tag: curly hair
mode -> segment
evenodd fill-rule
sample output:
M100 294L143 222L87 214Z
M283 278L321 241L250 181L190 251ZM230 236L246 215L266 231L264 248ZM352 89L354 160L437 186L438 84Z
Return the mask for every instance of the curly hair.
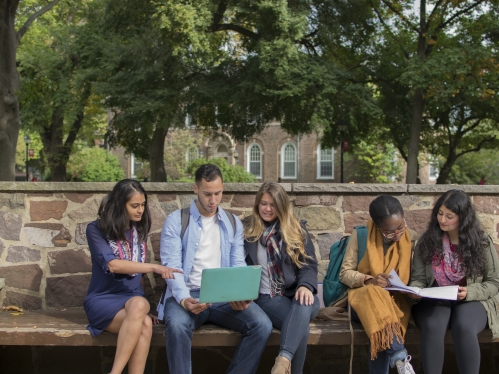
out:
M102 201L98 211L99 220L97 225L107 238L114 240L126 240L125 231L129 229L131 224L136 227L139 235L139 242L146 242L151 226L151 216L149 208L147 204L147 193L138 181L130 179L125 179L118 182L113 189ZM139 222L131 222L127 215L126 208L126 204L136 192L145 196L146 203L143 215Z
M483 273L485 266L485 251L489 244L488 238L481 226L476 214L475 209L468 195L462 191L453 189L448 191L439 198L433 208L430 221L427 229L422 235L417 245L420 249L420 256L423 263L428 264L432 263L433 259L441 261L443 257L443 252L442 237L444 233L441 229L437 217L440 209L443 205L458 216L459 224L458 230L459 240L456 251L464 266L465 273L467 277L471 277L479 275Z
M296 267L300 268L305 264L304 259L311 257L306 254L305 249L306 234L299 222L293 215L289 198L283 187L277 183L273 182L264 182L261 186L256 196L249 225L245 231L245 238L250 242L256 242L262 234L265 228L263 221L259 213L259 205L262 198L265 193L269 194L272 198L274 202L276 213L280 223L280 228L283 240L286 244L286 251Z

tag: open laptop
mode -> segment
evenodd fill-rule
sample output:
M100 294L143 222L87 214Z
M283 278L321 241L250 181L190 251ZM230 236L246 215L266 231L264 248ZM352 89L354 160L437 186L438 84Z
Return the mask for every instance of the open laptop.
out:
M255 266L232 267L209 269L204 269L202 273L199 303L214 303L253 300L257 299L259 290L262 268L259 264Z

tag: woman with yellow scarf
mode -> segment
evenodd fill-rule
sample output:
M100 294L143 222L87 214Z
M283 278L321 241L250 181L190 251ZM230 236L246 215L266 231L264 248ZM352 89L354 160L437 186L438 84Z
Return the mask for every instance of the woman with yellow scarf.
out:
M371 357L369 361L369 374L388 374L390 367L397 367L398 374L414 374L410 359L404 346L404 336L409 322L411 306L405 294L398 292L391 293L383 288L390 287L390 277L388 273L394 269L402 281L407 284L410 278L410 267L412 248L417 233L407 229L402 206L396 198L388 195L381 195L372 201L369 207L369 211L371 218L367 223L368 236L366 252L362 259L357 264L358 249L357 230L353 231L346 249L340 273L340 281L349 287L348 300L352 315L352 320L361 322L370 340Z

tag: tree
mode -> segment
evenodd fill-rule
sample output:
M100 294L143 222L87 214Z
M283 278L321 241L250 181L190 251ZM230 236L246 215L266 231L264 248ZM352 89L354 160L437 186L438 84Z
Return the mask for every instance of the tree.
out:
M43 143L43 157L49 167L52 181L66 181L66 166L81 128L87 125L95 128L96 123L103 119L104 109L99 102L99 98L92 94L93 68L87 64L86 51L90 48L84 25L87 4L67 2L61 6L46 19L45 23L35 27L32 37L28 37L19 50L20 73L23 79L20 92L21 116L25 128L32 132L38 132Z
M449 175L448 180L449 183L458 184L477 184L484 175L486 178L486 184L499 184L499 154L498 150L486 149L478 152L470 153L464 155L457 160ZM446 160L442 159L437 163L436 167L442 167Z
M19 103L17 95L20 88L20 80L17 68L16 53L21 40L35 20L53 8L60 0L55 0L41 5L31 2L19 9L20 0L1 0L0 5L0 49L3 53L0 53L0 158L2 162L0 166L0 180L15 180L15 158L17 141L20 128L20 122ZM16 26L21 19L25 21L16 31ZM19 13L22 13L18 20Z
M449 41L458 39L462 40L471 47L484 47L486 42L483 38L470 38L459 31L464 25L470 30L483 30L481 23L485 18L496 19L496 4L484 0L464 1L441 0L435 1L423 0L417 1L382 0L378 2L369 0L368 3L377 17L381 28L370 62L367 66L380 90L388 120L401 153L408 163L406 179L407 183L416 183L418 170L418 157L420 150L420 141L426 124L432 124L436 118L429 117L430 107L434 101L432 90L437 87L446 89L446 85L453 83L455 65L447 58L451 56L446 53ZM441 82L429 80L428 70L439 63ZM474 63L472 54L464 63ZM454 163L453 155L449 153L450 164ZM407 139L405 145L400 143ZM459 35L453 38L457 31Z
M214 34L206 32L211 22L211 13L207 1L172 1L154 2L146 0L136 1L106 0L102 9L97 9L92 18L92 25L98 29L98 43L101 48L94 56L94 64L100 68L100 74L96 83L97 91L106 98L105 104L114 112L107 138L111 146L120 145L140 159L149 160L152 181L166 181L164 158L165 138L170 127L181 127L185 122L186 114L184 96L186 91L199 74L213 64L220 52L218 51L219 41L212 48Z

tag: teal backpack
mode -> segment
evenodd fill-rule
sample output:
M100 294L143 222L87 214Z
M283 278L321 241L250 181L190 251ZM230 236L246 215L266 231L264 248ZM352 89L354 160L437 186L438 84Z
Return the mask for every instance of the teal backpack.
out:
M330 247L330 259L326 274L323 281L323 293L324 305L327 307L332 305L346 295L348 290L347 286L340 282L339 277L342 263L350 236L344 236ZM363 257L365 253L367 245L367 227L363 225L359 226L356 226L358 242L358 264Z

